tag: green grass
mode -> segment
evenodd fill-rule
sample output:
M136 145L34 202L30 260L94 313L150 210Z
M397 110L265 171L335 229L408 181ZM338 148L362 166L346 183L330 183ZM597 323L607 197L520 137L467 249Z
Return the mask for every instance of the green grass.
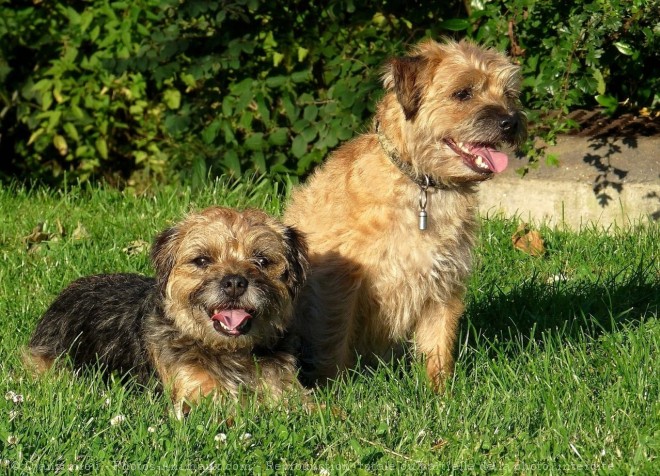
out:
M580 473L649 474L658 464L660 445L659 362L660 228L657 224L626 231L613 230L607 235L591 229L577 233L541 228L548 254L538 259L513 249L510 238L518 225L514 220L484 219L475 269L470 282L456 374L443 395L432 394L420 364L406 362L356 374L312 395L314 411L307 410L296 396L279 405L201 404L182 424L171 417L168 399L152 391L138 391L93 375L75 377L66 372L35 381L21 367L19 353L47 305L68 282L80 276L101 272L150 272L147 245L155 234L190 210L213 204L263 207L276 214L282 209L281 189L261 180L245 184L211 184L202 192L171 188L140 197L109 190L82 187L60 193L0 187L0 320L2 327L0 354L0 448L0 468L17 473L88 472L153 472L175 468L199 473L232 472L339 474L413 474L446 473L547 474ZM27 249L24 239L40 221L51 239Z

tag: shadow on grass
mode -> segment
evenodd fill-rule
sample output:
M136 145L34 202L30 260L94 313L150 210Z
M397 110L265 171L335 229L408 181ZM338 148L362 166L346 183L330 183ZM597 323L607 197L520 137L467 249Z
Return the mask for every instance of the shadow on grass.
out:
M478 300L469 303L462 329L463 342L474 348L483 338L490 343L507 343L498 345L498 351L510 354L520 352L527 343L534 342L541 347L544 335L549 333L568 341L585 337L592 338L614 331L622 325L638 326L646 316L657 316L660 299L660 275L655 264L648 262L629 267L616 275L596 279L592 282L578 281L560 281L549 283L542 282L538 276L533 276L511 292L505 293L497 289ZM508 345L512 341L525 345Z

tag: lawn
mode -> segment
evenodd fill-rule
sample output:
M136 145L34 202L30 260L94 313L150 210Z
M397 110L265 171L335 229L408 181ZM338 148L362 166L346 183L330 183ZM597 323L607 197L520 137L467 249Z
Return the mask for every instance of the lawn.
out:
M540 227L547 248L544 257L534 257L513 248L510 240L519 222L500 218L484 219L462 327L456 374L442 395L435 395L426 384L422 365L405 361L354 374L312 394L307 406L295 395L278 405L203 403L182 423L172 417L169 400L151 389L141 390L92 375L77 376L64 372L34 381L21 366L20 353L41 314L64 285L80 276L102 272L134 272L152 274L148 259L149 243L157 233L187 212L212 204L262 207L277 214L282 210L282 187L263 180L229 185L219 181L198 192L172 188L139 195L85 186L56 192L0 187L0 317L3 329L0 352L0 468L18 473L87 472L99 473L186 470L197 473L316 474L546 474L583 473L648 474L659 464L660 442L659 354L660 340L660 225L655 224L603 234L592 228L577 233Z

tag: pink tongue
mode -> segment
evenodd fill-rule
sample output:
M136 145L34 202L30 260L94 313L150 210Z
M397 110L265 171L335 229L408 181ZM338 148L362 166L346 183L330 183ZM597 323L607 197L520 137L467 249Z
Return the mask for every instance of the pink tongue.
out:
M504 171L508 164L508 156L504 153L491 148L480 146L469 146L470 153L481 157L485 160L492 172L498 173Z
M246 320L251 318L252 316L243 309L232 309L228 310L224 310L217 313L212 316L212 319L220 321L227 327L231 330L235 329L245 322Z

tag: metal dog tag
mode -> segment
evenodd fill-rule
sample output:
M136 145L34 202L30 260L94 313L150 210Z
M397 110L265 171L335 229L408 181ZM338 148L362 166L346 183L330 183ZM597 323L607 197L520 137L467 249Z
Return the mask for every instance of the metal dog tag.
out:
M419 214L419 223L418 221L419 230L423 231L427 229L427 222L428 214L426 210L427 200L427 191L429 187L430 178L426 175L424 176L425 182L423 185L420 185L420 192L419 205L420 209Z
M427 228L427 217L428 215L426 210L422 209L419 213L419 230L426 230Z

